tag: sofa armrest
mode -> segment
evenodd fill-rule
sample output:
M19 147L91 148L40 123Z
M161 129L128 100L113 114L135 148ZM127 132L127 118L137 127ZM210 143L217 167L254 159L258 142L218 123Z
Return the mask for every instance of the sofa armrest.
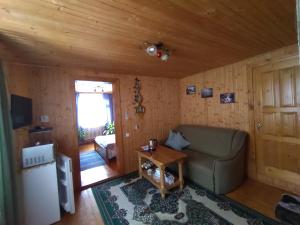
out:
M237 187L242 183L244 179L246 174L245 170L246 158L246 139L247 135L244 133L244 137L238 140L233 143L234 148L229 155L215 160L214 165L214 187L215 193L220 194L224 194L229 192L233 190Z
M248 134L246 132L242 131L237 131L233 137L231 145L231 150L229 155L227 156L233 158L237 153L243 149L245 149L247 144L247 140Z

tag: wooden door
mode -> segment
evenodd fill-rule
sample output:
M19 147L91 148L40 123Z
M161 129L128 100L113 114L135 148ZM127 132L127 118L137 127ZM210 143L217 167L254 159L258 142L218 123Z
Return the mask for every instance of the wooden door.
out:
M297 58L291 58L286 60L255 68L253 71L254 97L255 117L255 123L256 159L258 179L264 182L296 193L300 193L300 80L299 63Z

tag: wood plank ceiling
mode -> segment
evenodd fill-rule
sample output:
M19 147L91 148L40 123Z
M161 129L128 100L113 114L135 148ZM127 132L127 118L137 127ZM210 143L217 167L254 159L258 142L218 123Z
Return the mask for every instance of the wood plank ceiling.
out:
M96 68L105 72L140 75L182 77L241 60L245 58L288 45L296 43L296 31L295 0L137 0L4 0L0 0L0 55L2 60L6 60L41 65L78 66ZM172 50L172 54L168 62L162 62L158 58L148 56L141 48L143 41L162 41Z

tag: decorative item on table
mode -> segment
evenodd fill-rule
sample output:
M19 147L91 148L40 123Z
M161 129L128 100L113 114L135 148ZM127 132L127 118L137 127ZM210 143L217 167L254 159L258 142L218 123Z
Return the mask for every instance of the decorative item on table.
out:
M149 145L143 145L145 146L141 146L142 150L145 151L150 151Z
M167 172L165 171L164 175L164 179L166 184L170 185L174 184L175 180L175 179L174 175L169 172ZM158 182L160 181L160 172L159 168L156 168L152 176L155 181Z
M136 113L144 113L145 111L145 107L143 106L142 105L143 98L140 92L141 88L141 83L139 79L137 78L135 78L135 82L134 89L135 89L134 94L135 92L134 98L134 102Z
M235 103L235 93L222 93L224 94L220 94L220 103L225 104Z
M196 93L196 86L194 85L188 85L186 89L186 94L188 95L192 95Z
M154 151L156 148L158 144L158 143L157 139L149 139L149 149L152 151Z
M213 88L204 88L202 89L201 90L201 96L202 98L206 98L213 97Z
M155 172L155 168L151 167L153 168L149 168L147 171L148 176L153 176L154 172Z
M148 160L146 160L146 161L142 163L141 168L147 170L151 168L152 166L153 168L153 164L154 165L152 161Z

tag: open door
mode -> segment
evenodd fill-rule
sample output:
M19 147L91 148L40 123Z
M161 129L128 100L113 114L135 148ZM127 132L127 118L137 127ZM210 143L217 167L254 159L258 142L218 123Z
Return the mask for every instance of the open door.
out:
M88 187L102 181L119 175L120 161L119 155L120 137L122 134L120 130L119 113L118 115L119 110L117 102L120 100L116 98L119 92L113 82L96 80L75 80L76 113L78 137L78 150L80 162L80 171L81 187Z
M70 213L73 214L75 213L74 192L73 183L72 162L71 158L68 157L60 153L57 153L57 160L56 158L57 164L57 170L58 184L59 194L60 204L65 211Z

